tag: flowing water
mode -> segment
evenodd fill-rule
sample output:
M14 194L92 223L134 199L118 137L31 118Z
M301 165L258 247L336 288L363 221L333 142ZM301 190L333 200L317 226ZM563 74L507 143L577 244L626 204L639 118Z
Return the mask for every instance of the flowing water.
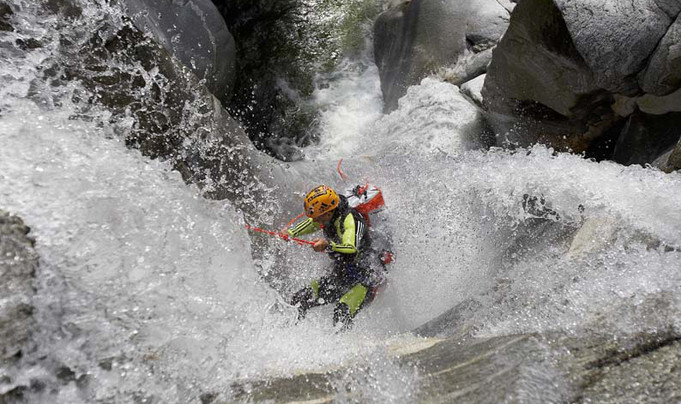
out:
M207 201L164 162L152 161L124 145L125 125L106 125L110 112L90 106L86 117L71 95L82 89L77 81L51 87L42 71L46 61L60 58L59 36L71 27L29 0L14 2L14 32L4 32L0 38L0 207L22 217L31 228L41 260L34 303L40 328L17 368L4 369L0 393L21 384L39 386L27 393L26 402L62 403L199 402L201 393L216 392L228 401L233 382L350 367L350 376L336 383L354 394L336 397L341 402L411 402L419 388L417 371L394 362L387 347L417 338L404 334L462 303L474 302L462 320L477 337L529 332L590 330L621 335L670 327L680 330L681 282L681 176L641 167L590 161L542 147L515 151L481 149L476 111L452 85L429 79L410 89L395 112L382 116L377 71L368 59L346 62L330 86L316 93L323 108L321 144L305 152L333 172L338 158L345 157L344 171L357 181L369 180L383 188L388 207L383 214L397 256L386 286L375 302L358 316L352 332L336 333L330 322L330 308L315 309L305 321L292 325L290 310L276 311L291 292L325 270L326 259L296 246L272 246L272 252L254 260L241 213L228 201ZM83 9L86 16L79 24L118 13L115 8L94 2ZM274 282L261 275L286 261L288 274ZM22 50L16 40L40 37L42 48ZM462 324L443 324L441 334L454 333ZM294 201L301 189L280 197ZM68 367L72 377L55 376ZM363 372L362 364L372 363L371 372Z

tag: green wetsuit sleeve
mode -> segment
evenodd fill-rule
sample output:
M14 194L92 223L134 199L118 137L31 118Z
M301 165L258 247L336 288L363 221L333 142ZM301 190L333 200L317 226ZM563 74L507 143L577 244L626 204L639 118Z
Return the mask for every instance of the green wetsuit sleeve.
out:
M352 254L357 253L357 238L358 240L357 230L362 230L357 228L355 220L352 214L349 214L343 219L344 231L341 238L342 242L341 244L337 244L333 242L330 243L331 250L335 252L346 254Z
M289 236L295 237L312 233L320 230L320 226L318 223L314 222L312 218L308 218L302 221L295 226L288 229Z

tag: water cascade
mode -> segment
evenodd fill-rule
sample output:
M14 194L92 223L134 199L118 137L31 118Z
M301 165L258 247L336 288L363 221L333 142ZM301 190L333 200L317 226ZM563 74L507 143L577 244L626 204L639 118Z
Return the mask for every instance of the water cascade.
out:
M246 233L244 213L229 200L208 200L197 185L188 185L168 160L151 159L125 145L126 121L110 124L111 111L95 104L85 107L73 96L87 91L77 79L50 87L43 66L60 56L60 40L70 25L28 0L14 3L14 31L0 34L0 208L22 218L31 227L40 259L32 301L38 326L19 361L1 370L0 393L12 400L39 403L150 403L265 402L272 397L257 398L257 381L326 374L336 402L408 403L426 399L429 388L417 364L399 361L400 353L431 341L423 337L493 338L527 334L604 335L616 340L643 333L681 333L681 202L681 175L645 167L593 161L542 146L513 150L486 148L476 109L455 86L430 77L409 88L396 110L382 115L379 78L369 52L344 62L329 85L314 92L321 111L321 141L305 150L307 160L291 163L290 178L275 191L284 208L261 220L274 228L289 221L308 186L321 180L341 188L344 184L334 173L338 158L344 158L344 170L356 181L368 180L382 187L388 206L382 214L397 256L378 299L358 316L351 332L337 333L330 323L331 307L321 308L296 325L286 302L293 291L327 269L326 259L304 248ZM526 365L512 395L524 403L565 397L570 392L558 366ZM83 20L106 13L117 16L116 5L83 3ZM40 38L41 46L27 51L16 45L28 37Z

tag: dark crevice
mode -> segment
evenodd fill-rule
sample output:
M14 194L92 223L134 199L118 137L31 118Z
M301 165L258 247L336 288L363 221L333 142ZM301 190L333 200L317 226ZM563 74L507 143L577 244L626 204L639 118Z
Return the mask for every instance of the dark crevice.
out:
M585 370L593 372L587 378L579 387L579 393L569 401L572 403L583 403L586 399L583 392L600 382L605 375L606 368L614 366L619 366L626 363L631 360L647 355L665 347L673 345L681 340L681 336L675 334L671 332L665 338L661 338L645 342L627 351L621 351L614 349L607 352L605 356L587 365Z
M593 140L583 155L587 159L594 159L595 161L612 160L618 140L627 122L627 119L622 119L606 130L603 135Z
M670 335L665 338L649 341L637 346L630 350L624 351L613 351L611 355L598 359L587 366L587 369L602 369L611 366L618 366L636 358L647 355L662 348L673 345L681 340L681 336L677 335Z

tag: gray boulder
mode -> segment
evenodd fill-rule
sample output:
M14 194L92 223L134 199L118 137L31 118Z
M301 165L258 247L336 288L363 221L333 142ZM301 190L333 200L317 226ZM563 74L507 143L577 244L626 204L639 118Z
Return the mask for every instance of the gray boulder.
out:
M231 97L234 79L236 50L234 40L224 20L217 9L210 0L123 0L124 4L135 25L144 32L150 34L172 55L177 58L199 78L205 80L207 88L224 103Z
M647 68L640 76L640 85L645 92L657 95L666 95L673 92L681 87L681 15L679 15L662 40L651 58Z
M451 0L416 0L396 3L378 17L374 26L375 59L379 70L386 111L394 110L397 106L397 100L406 93L406 88L419 82L425 77L443 68L455 66L463 55L470 59L472 67L481 62L470 55L483 52L493 47L507 29L510 12L501 3L494 0L477 0L473 1ZM484 68L471 68L471 77L461 77L459 83L467 81L484 72ZM503 2L509 8L513 7L507 2Z
M663 47L664 43L672 43L677 34L674 27L670 28L681 10L681 1L638 0L631 2L584 0L575 1L557 0L523 0L514 10L508 30L495 49L482 92L492 125L502 140L525 146L537 142L546 143L560 150L587 152L624 124L623 120L635 111L638 99L646 96L642 87L650 88L663 81L667 86L663 90L653 89L659 95L675 91L671 61L676 60L673 46ZM614 149L610 148L600 157L611 158ZM632 159L651 161L649 156L639 156ZM667 111L675 110L664 105ZM657 118L649 117L647 123Z
M577 104L582 96L597 90L594 76L585 61L576 48L559 8L551 0L527 0L518 5L514 11L509 28L495 50L493 60L489 67L483 93L486 104L491 111L511 115L524 110L523 105L537 103L565 117L573 115L572 110Z
M29 338L34 325L32 298L35 292L33 286L33 279L38 266L38 257L34 249L34 241L27 236L30 230L21 219L0 210L0 295L2 299L0 306L0 365L4 366L16 361Z
M681 10L681 2L674 0L636 0L624 2L617 0L582 0L578 1L554 0L561 13L576 49L595 76L597 86L611 92L631 95L640 92L637 76L645 67L648 60Z

